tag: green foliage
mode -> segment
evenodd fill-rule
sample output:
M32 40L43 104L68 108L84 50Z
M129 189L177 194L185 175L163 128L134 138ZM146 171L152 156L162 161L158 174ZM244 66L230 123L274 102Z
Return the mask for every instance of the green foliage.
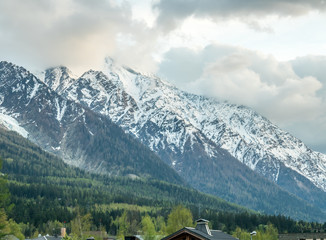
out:
M9 224L8 226L7 216L3 208L1 208L0 211L0 239L2 239L2 238L10 233Z
M240 240L250 240L250 233L245 230L241 229L240 227L236 227L235 231L232 233L232 237L233 236L239 239Z
M160 235L166 235L166 224L163 216L157 216L155 220L154 221L155 229L159 236Z
M80 215L79 210L77 207L77 215L71 222L71 231L73 236L78 238L79 239L83 239L84 235L84 233L90 231L92 222L92 217L90 213L88 213L83 216Z
M66 234L67 235L63 237L63 240L72 240L74 239L70 236Z
M155 238L156 233L154 224L153 223L151 217L150 217L147 215L145 215L142 219L141 223L142 227L142 230L144 237L145 240L154 240Z
M44 223L43 228L42 230L46 233L53 236L60 235L61 233L62 223L56 220L54 221L48 221L45 225Z
M254 235L252 236L252 240L277 240L278 238L278 232L276 228L270 223L266 224L268 225L259 225L256 231L256 235ZM232 235L240 240L251 240L251 237L250 232L248 232L238 227L235 230Z
M118 230L117 235L117 239L119 239L123 240L126 235L130 226L129 227L129 222L127 218L127 213L125 210L122 215L116 219L115 223L117 227Z
M1 239L5 236L10 234L14 235L21 240L25 238L23 234L22 234L19 226L15 221L11 219L7 220L7 216L6 212L10 212L11 208L13 207L10 203L10 195L9 190L7 186L7 181L4 175L0 172L0 239ZM0 157L0 170L2 169L2 160Z
M7 180L4 174L0 172L0 208L7 209L8 209L10 197L9 190L7 186ZM0 158L0 171L2 168L2 161L3 163L1 156Z
M186 208L181 205L177 205L179 206L174 207L170 214L169 213L167 224L167 234L170 234L179 230L183 228L184 227L189 227L193 226L193 218L192 214L189 209Z
M6 178L5 180L4 175L0 172L0 239L1 239L5 236L10 233L10 229L8 225L7 216L5 210L6 206L7 208L9 197L9 191L6 182ZM0 157L0 169L1 171L2 165L2 160Z
M8 225L10 233L11 234L15 236L21 240L24 240L25 238L26 237L22 234L20 226L13 220L11 218L8 223Z
M278 230L270 223L266 224L268 225L260 225L259 228L259 233L261 233L261 238L257 240L277 240L278 238Z

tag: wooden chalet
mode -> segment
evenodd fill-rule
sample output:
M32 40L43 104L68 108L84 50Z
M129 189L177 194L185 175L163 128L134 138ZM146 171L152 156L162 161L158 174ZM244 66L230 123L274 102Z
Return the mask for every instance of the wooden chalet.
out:
M195 222L197 223L196 228L188 227L183 228L176 232L171 234L168 236L162 239L163 240L238 240L238 239L234 237L219 230L210 230L208 225L208 221L204 219L200 219Z

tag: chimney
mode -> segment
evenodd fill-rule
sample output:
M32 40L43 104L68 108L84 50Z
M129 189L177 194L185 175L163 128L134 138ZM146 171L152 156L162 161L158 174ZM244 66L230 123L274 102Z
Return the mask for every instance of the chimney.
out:
M203 219L199 219L197 220L196 221L197 225L196 226L196 230L200 231L208 235L212 236L211 232L209 228L208 223L210 221Z
M66 235L66 228L61 228L61 237L65 237Z

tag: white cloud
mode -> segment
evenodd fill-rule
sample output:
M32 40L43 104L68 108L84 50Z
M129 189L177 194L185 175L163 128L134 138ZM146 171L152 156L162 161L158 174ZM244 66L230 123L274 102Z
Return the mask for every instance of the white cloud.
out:
M174 49L167 53L165 58L160 67L160 74L173 81L177 86L188 91L203 95L215 97L221 100L227 100L233 103L245 105L251 107L277 124L291 131L297 136L304 140L307 139L308 145L314 147L316 144L316 149L326 151L326 144L319 144L323 139L325 143L326 137L320 134L321 130L326 131L325 121L326 111L324 107L326 103L325 98L318 94L325 89L321 80L319 80L317 75L309 74L304 74L300 75L295 72L290 62L279 62L271 56L267 56L256 52L236 47L217 45L212 45L197 52L187 49ZM313 141L312 134L319 134L319 141ZM310 123L310 128L299 129L305 123Z

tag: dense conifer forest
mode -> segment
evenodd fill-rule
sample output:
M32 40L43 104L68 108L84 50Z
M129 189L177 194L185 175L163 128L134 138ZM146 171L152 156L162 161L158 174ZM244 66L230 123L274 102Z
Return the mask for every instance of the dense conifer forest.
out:
M242 239L248 239L248 232L258 229L262 239L266 234L275 237L279 233L322 231L326 231L326 224L297 221L285 216L270 216L258 213L230 203L216 197L201 193L190 188L152 179L139 178L134 176L124 177L113 177L91 174L79 169L67 165L60 159L46 152L17 134L0 128L0 152L2 167L2 172L0 185L1 191L0 233L13 233L20 238L36 236L40 233L54 235L58 234L61 227L66 227L69 234L77 239L83 238L91 231L105 231L110 235L116 235L121 237L125 235L141 233L148 235L148 240L153 234L162 236L171 232L171 226L176 226L173 222L173 211L178 211L178 214L186 214L191 221L183 224L193 225L193 219L202 218L209 219L212 229L219 229L232 234Z

